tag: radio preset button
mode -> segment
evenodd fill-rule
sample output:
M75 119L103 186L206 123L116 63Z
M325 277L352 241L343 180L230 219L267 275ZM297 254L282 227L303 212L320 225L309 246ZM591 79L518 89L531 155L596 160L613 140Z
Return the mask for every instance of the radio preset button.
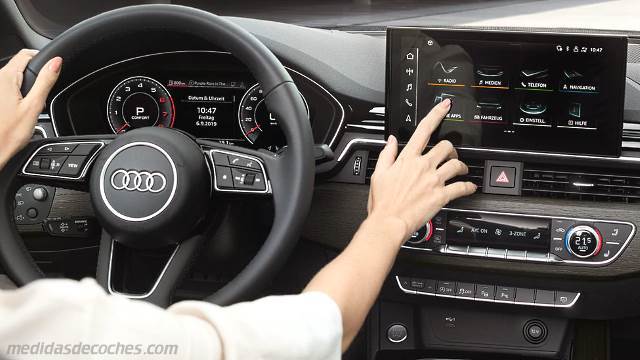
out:
M565 245L570 253L574 256L580 258L588 258L597 255L600 251L602 247L602 238L598 230L586 225L579 225L569 229L565 237Z

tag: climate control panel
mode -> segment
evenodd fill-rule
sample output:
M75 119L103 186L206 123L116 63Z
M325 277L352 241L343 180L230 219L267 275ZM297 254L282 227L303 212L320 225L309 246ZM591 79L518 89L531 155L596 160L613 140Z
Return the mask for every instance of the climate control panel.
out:
M613 261L623 252L635 233L635 224L621 221L557 217L445 208L408 239L403 247L408 249L426 251L439 254L471 256L522 261L574 264L579 265L605 265Z

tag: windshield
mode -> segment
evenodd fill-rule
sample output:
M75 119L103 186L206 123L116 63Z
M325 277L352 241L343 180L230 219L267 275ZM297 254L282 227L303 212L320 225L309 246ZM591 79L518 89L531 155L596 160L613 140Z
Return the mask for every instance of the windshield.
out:
M469 26L492 27L581 29L634 32L640 30L638 0L300 0L296 1L284 0L259 1L253 0L216 1L178 0L153 1L135 0L108 0L100 2L68 0L51 1L47 0L16 0L20 9L35 30L46 36L53 37L75 23L104 11L123 6L146 3L169 3L192 6L221 15L244 17L275 21L312 27L339 29L382 29L387 26Z

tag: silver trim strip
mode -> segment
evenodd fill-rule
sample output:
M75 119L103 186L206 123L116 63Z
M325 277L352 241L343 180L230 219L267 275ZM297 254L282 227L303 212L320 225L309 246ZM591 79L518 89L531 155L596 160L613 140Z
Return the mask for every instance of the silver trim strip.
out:
M64 88L54 96L50 104L50 116L55 135L57 138L59 134L56 124L54 112L55 106L54 107L55 102L59 96L77 83L93 75L106 69L126 62L148 57L178 53L211 53L227 55L232 55L230 52L209 50L183 50L179 51L170 51L153 53L129 58L109 64L93 71L81 77ZM342 129L345 118L345 111L342 104L330 91L308 76L299 71L286 66L284 68L295 73L303 77L325 92L337 103L341 113L339 124L334 135L329 143L329 147L333 147L336 140Z
M347 124L346 127L355 128L359 128L363 129L372 130L384 131L385 127L383 126L367 125L351 124Z
M42 126L38 125L37 124L34 128L34 135L37 132L39 132L45 139L49 137L45 130Z
M518 216L527 217L566 220L571 220L579 222L603 222L611 224L622 224L631 226L631 232L615 255L608 259L603 261L566 260L555 257L551 257L551 253L547 253L549 260L545 262L541 259L537 260L524 258L507 258L507 249L504 250L504 256L499 257L493 256L487 251L486 259L503 259L519 261L535 261L543 263L568 264L572 264L593 266L606 265L612 262L620 256L628 246L636 231L636 227L633 223L625 221L594 219L565 217L561 216L551 216L527 214L507 212L503 212L476 210L460 209L444 207L442 210L449 211L468 212L475 213ZM432 251L432 249L428 249L409 246L405 243L400 247L411 250L430 251L434 253L455 254L459 255L481 257L479 255L467 252L466 254L454 253L447 251L448 245L443 246L441 251Z
M98 141L71 141L67 142L60 142L50 143L43 145L36 149L25 164L22 169L22 175L50 178L55 178L69 180L77 180L81 179L85 177L89 167L93 162L100 151L105 146L104 142ZM83 169L79 175L75 177L60 175L43 174L33 173L26 171L26 169L33 159L38 153L41 150L46 147L56 145L69 145L71 144L79 145L82 144L92 144L100 146L94 152L88 159L85 164ZM60 153L61 156L76 156L71 153ZM49 156L47 155L40 155L43 156Z
M213 177L214 189L220 192L243 193L255 193L266 194L272 192L270 180L268 179L263 162L257 157L240 153L225 150L211 149L212 150L205 151L209 157L210 160L213 165L212 167L213 171ZM215 169L216 165L213 154L215 152L220 153L247 158L255 161L259 164L265 183L265 190L257 190L235 189L223 189L218 187L216 173ZM231 166L222 164L217 166L222 166L232 168ZM241 169L243 167L235 167Z
M379 116L385 116L386 112L386 110L385 106L381 106L379 107L374 107L368 111L370 112L368 113L373 114Z
M355 138L355 139L350 140L342 151L340 155L337 160L337 162L339 162L343 160L343 159L347 154L350 148L355 144L366 144L385 145L387 141L383 140L377 139Z
M539 152L531 151L508 150L500 149L479 148L467 147L455 147L458 149L468 151L490 152L494 153L509 154L539 155L553 157L572 159L594 159L612 161L612 160L617 161L640 162L640 157L631 157L627 156L611 157L592 155L580 155L556 153ZM350 150L352 143L377 144L384 145L387 141L367 138L354 138L347 144L340 154L337 161L339 162L346 156L346 152Z
M573 307L582 294L578 292L574 300L569 304L563 305L549 304L545 304L525 302L507 301L491 299L481 299L473 297L464 297L453 295L449 295L426 292L417 291L404 288L400 283L399 276L395 276L397 284L400 290L405 293L413 295L424 295L442 298L451 298L465 300L478 301L494 303L500 303L516 305L533 306L541 307L560 308L568 308Z
M127 297L133 299L142 299L146 298L152 294L156 289L167 270L170 264L178 250L180 246L179 244L177 245L155 282L151 289L147 292L142 294L135 294L123 293L113 290L111 283L112 264L113 258L113 252L115 240L112 240L109 259L107 286L109 293L113 295L119 295Z
M178 182L177 168L171 156L161 147L155 144L147 142L132 142L121 147L111 154L104 164L101 170L99 182L99 188L101 197L106 207L116 216L123 220L133 222L142 222L154 218L166 209L174 198ZM134 146L144 146L152 148L160 152L169 162L172 168L173 184L169 197L160 209L149 215L142 217L132 217L122 214L113 208L106 196L104 188L105 178L105 173L111 162L115 157L123 151Z

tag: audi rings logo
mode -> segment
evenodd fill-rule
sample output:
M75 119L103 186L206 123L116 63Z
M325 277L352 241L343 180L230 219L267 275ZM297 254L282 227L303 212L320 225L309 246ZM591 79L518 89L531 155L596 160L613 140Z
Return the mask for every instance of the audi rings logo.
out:
M110 181L113 188L117 190L122 190L144 192L158 193L164 190L167 184L167 179L161 172L154 172L118 169L112 175Z

